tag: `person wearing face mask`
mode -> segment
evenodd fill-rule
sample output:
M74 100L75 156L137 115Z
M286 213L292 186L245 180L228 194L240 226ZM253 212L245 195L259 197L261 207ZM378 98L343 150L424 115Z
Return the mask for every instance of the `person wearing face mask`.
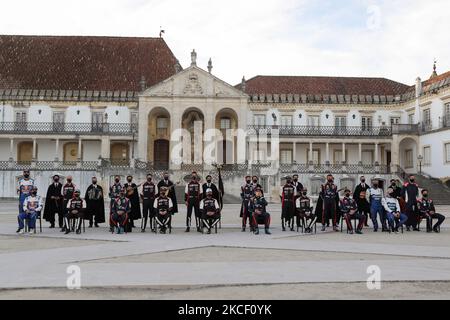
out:
M301 194L296 200L296 218L297 232L300 227L300 220L305 228L305 233L312 233L312 227L317 220L317 216L313 212L312 200L307 196L307 188L302 188Z
M250 199L250 204L249 209L251 212L251 216L254 234L257 235L259 234L259 224L264 224L265 228L265 234L271 235L270 229L270 223L271 219L269 214L266 209L268 204L263 195L262 189L256 187L254 197Z
M417 200L419 196L419 189L418 185L415 181L415 175L409 175L409 181L404 183L401 192L401 196L404 200L406 204L406 215L408 216L408 220L405 225L406 225L407 231L410 231L411 226L414 231L420 231L417 226L419 218L418 215L419 213L417 204Z
M382 199L382 204L386 212L387 219L392 232L398 233L399 228L407 221L407 217L405 214L401 213L401 209L398 201L392 188L388 188L386 193L386 197Z
M280 189L280 196L282 207L281 213L282 231L286 231L285 221L286 223L287 221L291 231L294 231L294 227L295 205L295 201L296 191L294 186L292 183L292 178L287 176L286 182Z
M134 223L135 220L141 219L141 213L139 196L138 187L133 181L133 177L131 175L127 176L127 181L124 185L124 187L127 191L126 197L130 200L131 210L129 214L129 220L130 218L129 224L126 225L130 228L126 231L130 233L135 226Z
M400 188L397 184L397 181L395 179L391 179L390 182L391 183L390 187L393 191L392 197L393 197L397 199L401 197L401 186Z
M75 191L77 189L76 185L72 182L73 180L72 176L68 175L66 179L66 184L64 184L62 188L62 192L64 208L66 209L64 213L64 217L67 213L67 205L70 199L72 199ZM64 224L63 226L61 222L60 223L59 227L61 228L61 232L65 232L68 226L66 226L65 221L64 219Z
M192 212L193 210L195 216L197 232L202 232L200 224L201 216L199 207L202 197L202 193L200 184L197 180L198 178L196 172L192 172L191 177L191 181L186 185L185 190L185 200L187 208L186 224L186 228L185 232L190 232Z
M82 221L84 217L86 206L86 201L80 197L80 190L76 189L72 198L68 201L67 206L67 212L65 218L65 223L66 227L65 234L69 234L71 231L71 221L74 220L74 226L76 234L81 234Z
M257 176L253 176L252 179L252 185L254 190L257 190L255 189L259 188L263 194L262 195L264 196L263 188L262 187L258 182L259 180Z
M322 231L326 231L326 223L331 217L333 225L333 230L337 232L339 231L337 226L338 212L339 194L337 186L334 183L334 178L330 173L327 177L327 182L321 186L321 191L319 195L322 201Z
M43 217L46 221L50 222L50 228L55 228L55 214L58 214L58 219L59 225L62 225L65 212L65 208L63 202L62 189L62 185L60 182L60 176L55 174L52 178L53 182L49 185L47 190Z
M171 209L172 214L178 213L178 206L176 194L175 189L175 185L169 178L169 173L164 171L163 178L157 185L159 191L163 186L167 188L167 192L168 192L167 196L172 200L173 206L172 211Z
M112 208L116 198L118 198L122 189L123 189L123 186L120 182L120 176L116 175L114 179L114 183L110 186L109 190L110 204L110 216L111 216L113 212ZM112 232L114 230L114 226L111 222L111 218L110 221L110 228Z
M99 185L96 177L92 177L92 181L91 185L87 189L85 195L85 199L87 206L86 213L86 217L89 221L89 225L90 229L94 224L97 229L99 227L99 223L104 223L105 221L104 193L103 188Z
M440 227L445 220L445 216L436 212L433 200L429 196L429 191L426 189L422 189L422 198L418 200L418 207L420 214L420 216L425 218L427 222L427 232L433 232L440 233ZM437 219L437 223L433 226L433 219Z
M202 215L202 219L203 233L211 234L211 229L214 228L219 221L220 217L220 207L218 201L213 196L213 189L206 189L205 194L206 192L206 197L201 200L199 207Z
M24 213L23 208L23 203L26 198L31 194L31 191L34 186L35 182L34 179L30 179L30 171L28 170L24 170L23 172L23 176L19 179L18 184L17 192L19 195L19 214L20 214Z
M363 175L360 178L360 183L356 186L353 194L353 198L356 202L358 209L359 213L365 215L365 226L368 226L368 222L370 215L370 205L366 197L367 192L370 188L370 186L366 183L366 179Z
M250 176L246 176L245 178L245 182L241 187L241 197L242 201L240 213L240 217L242 218L242 232L245 232L246 227L247 223L247 218L249 221L249 223L251 231L253 231L251 219L250 202L252 198L253 198L255 194L255 190L252 184L252 181Z
M345 189L344 193L344 197L340 200L339 205L341 211L343 215L343 217L346 222L347 228L347 232L352 235L354 232L351 220L355 219L358 220L358 224L356 234L362 234L362 230L364 225L365 219L365 215L358 211L357 204L355 200L351 198L351 192L349 189Z
M206 176L206 182L202 185L202 189L203 199L207 197L206 190L211 189L212 193L212 197L218 201L219 201L220 197L219 191L217 187L213 182L212 184L212 177L213 176L210 175Z
M147 174L147 180L141 186L141 190L140 195L142 200L143 206L143 212L142 214L143 218L141 224L141 232L145 232L147 224L148 217L150 217L150 228L152 232L156 232L156 224L155 217L156 215L154 209L154 203L156 198L158 194L158 189L157 185L153 182L152 178L152 174Z
M153 208L155 213L155 233L158 226L161 233L165 234L168 227L170 234L171 230L171 224L173 204L171 199L167 195L167 191L168 191L167 187L163 186L159 189L160 193L159 197L155 199Z
M112 206L112 213L110 218L112 227L112 232L116 232L118 234L123 234L127 230L126 226L129 220L128 215L131 209L129 200L126 196L126 188L121 188L118 195L113 201Z
M25 220L28 220L28 226L30 234L34 233L35 228L36 224L36 220L41 211L43 206L43 202L40 196L36 195L38 190L36 186L33 186L31 190L30 195L26 197L23 203L23 209L22 207L23 212L19 214L18 219L19 227L17 233L23 234L24 232Z
M371 219L373 223L374 232L377 232L379 227L378 220L378 214L382 225L382 232L388 232L389 230L386 224L386 220L384 216L384 211L382 203L382 200L384 196L383 191L379 186L379 180L373 180L373 186L368 191L370 202L370 207Z
M295 189L296 193L295 195L296 199L302 195L302 191L304 188L302 184L298 181L299 177L298 174L294 174L292 178L292 183Z

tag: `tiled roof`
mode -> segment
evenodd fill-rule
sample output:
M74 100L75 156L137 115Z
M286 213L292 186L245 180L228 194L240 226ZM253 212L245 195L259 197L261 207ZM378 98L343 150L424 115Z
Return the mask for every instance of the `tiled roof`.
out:
M81 36L34 36L0 35L0 89L68 90L140 91L140 80L144 76L147 88L175 74L175 65L177 60L163 38L107 37Z
M394 96L399 95L407 91L410 87L404 84L383 78L367 78L345 77L326 77L304 76L257 76L245 82L245 92L250 95L255 94L294 94L317 95L363 95ZM236 86L241 88L241 85Z
M441 74L429 79L429 80L424 81L422 85L425 86L427 86L435 83L445 79L450 78L450 71L447 72L442 74Z

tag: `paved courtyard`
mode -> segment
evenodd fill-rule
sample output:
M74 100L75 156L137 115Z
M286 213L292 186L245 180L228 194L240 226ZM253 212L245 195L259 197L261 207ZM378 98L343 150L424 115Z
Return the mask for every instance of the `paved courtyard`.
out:
M43 234L27 235L16 235L16 202L2 201L0 207L0 299L71 299L75 298L92 299L122 298L129 299L368 299L450 299L450 219L444 223L440 234L428 234L424 232L407 232L400 234L373 233L370 229L365 229L365 235L352 235L330 232L307 235L281 231L279 205L269 205L273 220L272 235L242 233L239 228L238 205L229 205L224 209L222 228L218 234L203 235L196 232L184 233L185 208L181 206L181 212L175 217L173 234L159 234L135 232L123 235L110 234L106 226L97 229L85 228L87 233L64 235L57 229L49 229L45 221ZM81 269L81 290L69 290L66 286L68 277L67 268L74 265ZM381 269L381 290L368 290L366 282L369 276L367 268L374 265ZM450 217L450 207L438 207L438 211Z

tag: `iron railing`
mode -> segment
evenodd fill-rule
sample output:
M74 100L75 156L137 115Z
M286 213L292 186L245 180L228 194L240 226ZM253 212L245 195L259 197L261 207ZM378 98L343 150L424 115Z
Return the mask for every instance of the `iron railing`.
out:
M419 133L419 125L417 124L393 124L392 127L392 133L395 134L409 134L418 135Z
M375 127L373 126L300 126L271 126L249 125L247 128L249 134L270 135L277 129L280 135L303 136L353 136L376 137L382 136L387 137L392 136L392 128L388 126Z
M284 174L307 173L327 174L328 173L345 173L356 174L360 173L373 174L387 174L391 173L390 166L384 165L375 165L353 164L295 164L281 164L279 168L280 172Z
M138 125L134 123L66 123L44 122L0 122L0 134L72 134L95 135L130 135L137 134L138 130Z

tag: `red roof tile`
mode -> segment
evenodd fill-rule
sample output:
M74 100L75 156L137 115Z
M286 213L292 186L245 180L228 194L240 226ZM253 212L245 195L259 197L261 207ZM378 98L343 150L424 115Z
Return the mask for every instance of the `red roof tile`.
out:
M404 93L410 86L384 78L367 78L345 77L326 77L304 76L256 76L246 82L246 94L293 94L328 95L391 95L395 96ZM239 89L242 86L238 85Z
M424 81L422 85L425 86L427 86L445 79L450 77L450 71L447 72L442 74L441 74L428 80Z
M140 91L140 79L144 76L148 87L172 76L175 72L176 59L166 42L161 38L70 36L34 36L0 35L0 89L44 89Z

